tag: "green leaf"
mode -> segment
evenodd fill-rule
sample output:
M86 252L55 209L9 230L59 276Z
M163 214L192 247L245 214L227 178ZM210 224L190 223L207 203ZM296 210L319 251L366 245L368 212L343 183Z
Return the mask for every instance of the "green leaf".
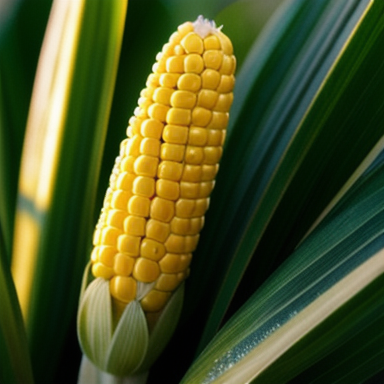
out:
M149 369L165 348L173 334L178 324L183 304L184 292L184 284L182 284L173 294L162 311L160 316L150 334L147 354L142 364L142 369Z
M25 329L18 301L9 266L9 260L6 253L3 234L1 224L0 227L0 294L1 300L0 323L0 359L1 363L0 376L0 383L13 384L28 384L34 382L32 372Z
M271 271L289 255L325 207L384 133L382 99L378 97L381 72L378 62L383 28L379 3L351 2L341 12L342 2L322 1L310 6L305 2L288 2L286 30L276 42L276 46L265 56L252 55L253 65L244 64L238 83L239 102L243 109L238 113L234 104L235 121L223 159L207 222L212 221L202 235L203 247L194 260L190 296L191 300L198 300L208 290L210 276L214 275L218 283L214 292L210 289L210 298L206 298L198 308L209 314L200 348L204 346L214 335L232 299L231 314L235 311L265 279ZM244 79L256 69L256 80L247 82L264 86L260 89L245 87L246 97L242 96ZM377 80L366 83L367 71ZM277 56L285 48L286 60ZM265 64L272 61L276 65L271 67Z
M75 316L82 273L87 260L91 238L94 205L106 131L114 86L126 12L127 1L84 0L79 2L54 1L39 62L28 121L26 136L21 167L12 266L22 309L26 319L26 325L36 382L52 382L52 377L70 322Z
M83 351L96 366L103 368L105 364L108 349L112 339L113 328L112 323L112 306L109 288L109 282L101 277L93 280L84 292L79 305L77 328L78 326L78 336L81 347Z
M383 354L383 343L375 343L375 333L380 338L382 333L371 330L370 326L377 326L383 312L384 246L384 230L382 224L384 213L384 186L382 182L384 175L384 150L373 163L290 257L250 299L246 304L223 328L199 357L185 377L182 382L229 382L280 383L287 382L315 363L322 367L320 371L332 378L330 382L334 382L345 374L346 367L355 357L351 352L350 339L360 340L356 352L361 365L373 360L377 368L360 372L365 380L379 369L376 359ZM334 361L331 357L336 348L345 359L344 370L334 370ZM314 368L307 378L313 377ZM301 382L298 375L294 382ZM369 348L370 354L364 353Z
M36 65L45 28L52 0L39 0L38 12L36 12L36 6L31 2L23 0L7 1L1 3L0 42L0 170L0 219L2 224L7 253L11 258L12 237L17 196L17 187L22 147Z

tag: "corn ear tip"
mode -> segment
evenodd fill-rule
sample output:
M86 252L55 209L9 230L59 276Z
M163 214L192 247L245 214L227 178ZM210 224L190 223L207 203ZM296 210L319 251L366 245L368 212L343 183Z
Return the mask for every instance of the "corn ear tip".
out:
M211 33L215 33L220 32L223 26L221 26L217 28L214 20L210 20L206 18L205 18L201 15L199 15L195 22L193 22L194 31L198 34L199 34L201 38L205 38L207 36Z

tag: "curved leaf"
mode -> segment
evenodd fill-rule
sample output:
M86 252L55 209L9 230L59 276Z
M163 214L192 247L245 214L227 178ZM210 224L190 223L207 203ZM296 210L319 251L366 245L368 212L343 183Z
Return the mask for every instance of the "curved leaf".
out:
M361 177L291 256L251 298L247 303L225 326L196 361L184 379L183 383L196 382L248 382L263 383L286 382L326 356L336 348L341 348L346 359L353 359L348 342L349 338L355 337L366 328L367 324L376 322L383 304L384 252L384 229L382 225L384 214L384 186L382 182L384 175L384 150ZM379 344L369 355L358 354L361 364L383 353L383 344ZM374 341L365 337L361 350L365 350L364 343L372 346Z
M134 300L127 305L114 331L112 340L110 344L106 358L105 370L113 373L117 376L129 376L139 368L148 350L148 341L149 337L148 333L147 320L139 302Z
M16 291L12 279L9 264L9 260L6 254L6 250L1 223L0 221L0 294L1 300L0 323L0 359L1 363L0 376L0 383L15 384L29 384L34 382L29 354L26 334L21 312L17 297Z
M348 3L349 11L339 12L340 2L325 2L324 13L318 15L319 26L314 24L314 36L304 43L306 56L297 55L297 61L289 71L289 80L271 100L258 128L243 150L239 152L234 131L223 159L223 167L227 172L219 175L218 187L222 177L226 179L220 194L212 196L212 206L215 216L211 227L202 235L216 238L202 249L194 266L199 274L201 268L215 270L215 279L219 280L218 289L204 305L210 306L210 315L201 344L201 347L214 335L232 298L232 313L261 284L266 277L296 246L317 217L384 133L382 99L377 97L381 73L381 64L377 65L383 31L382 14L373 6L366 12L367 3ZM199 278L199 283L194 283L198 295L208 285ZM248 127L251 132L253 127L239 119L236 124L237 129ZM311 49L318 50L319 56L311 63L309 53ZM374 80L369 83L365 81L367 72L371 73ZM328 24L335 25L335 30L329 33ZM236 164L235 151L242 157ZM230 192L236 184L235 194ZM364 97L357 97L363 90ZM348 44L344 51L344 44L347 40ZM245 111L252 108L251 103Z
M93 206L114 85L123 31L127 1L82 0L77 2L56 0L53 5L39 62L29 115L21 165L12 262L12 269L25 320L36 381L42 383L51 381L70 322L75 316L82 271L87 260L93 222Z

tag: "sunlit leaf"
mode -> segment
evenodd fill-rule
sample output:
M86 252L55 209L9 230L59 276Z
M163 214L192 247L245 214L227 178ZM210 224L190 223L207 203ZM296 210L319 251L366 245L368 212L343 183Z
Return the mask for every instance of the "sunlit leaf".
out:
M213 340L192 367L183 382L243 382L266 383L286 382L315 363L318 363L337 347L347 360L354 358L349 346L349 339L365 332L366 326L371 323L378 331L377 337L382 337L376 322L383 316L384 240L384 230L382 223L384 216L384 186L382 182L384 175L384 151L372 165L350 189L293 254L251 298L243 308L233 317ZM379 343L373 350L375 335L373 339L362 337L358 347L364 352L364 345L371 345L369 355L358 354L361 364L383 353L384 345ZM328 360L328 366L325 362L321 371L332 376L333 362ZM335 377L345 374L341 371L333 373ZM366 379L376 371L368 370Z
M40 383L52 381L51 375L55 369L70 321L74 318L79 294L82 271L87 260L93 222L93 208L102 154L115 80L127 5L126 1L85 1L71 2L56 0L53 5L39 62L28 121L20 175L12 270L25 319L35 377Z

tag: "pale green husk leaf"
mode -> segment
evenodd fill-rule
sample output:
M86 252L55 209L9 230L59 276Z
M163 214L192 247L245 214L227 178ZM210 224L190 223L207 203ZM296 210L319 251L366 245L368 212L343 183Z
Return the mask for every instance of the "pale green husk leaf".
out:
M145 315L139 302L135 300L127 305L122 315L114 332L112 340L109 346L108 351L105 356L106 360L104 370L119 376L124 376L129 375L138 369L146 354L148 346L148 329Z
M88 359L86 355L83 355L80 368L78 379L78 384L138 384L145 384L148 376L148 372L141 373L123 377L119 377L103 371L97 367Z
M95 365L101 368L105 366L105 357L112 338L112 309L109 288L109 282L102 278L97 278L91 282L82 295L78 313L78 320L77 322L79 342L83 351Z
M184 282L174 293L164 308L155 326L150 335L148 348L148 352L141 366L140 370L144 369L145 370L150 368L150 367L159 356L168 343L174 332L178 323L183 304L184 294Z

